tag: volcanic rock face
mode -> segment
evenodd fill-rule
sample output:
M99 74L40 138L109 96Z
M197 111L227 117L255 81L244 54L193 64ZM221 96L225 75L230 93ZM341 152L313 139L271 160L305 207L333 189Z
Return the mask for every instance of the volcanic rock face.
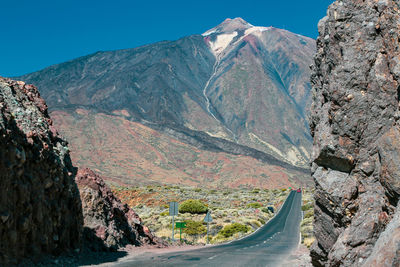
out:
M74 249L80 248L82 227L83 220L78 189L74 181L74 169L71 163L66 142L59 137L47 113L47 106L34 86L6 79L0 77L0 241L0 265L15 263L24 258L34 258L44 254L55 254Z
M137 214L125 204L122 204L113 194L108 186L104 182L102 178L89 169L80 169L75 179L79 189L82 201L82 205L84 220L84 232L85 247L94 250L115 250L130 244L137 246L146 244L151 245L162 245L164 244L152 235L147 227L141 224L141 220Z
M333 3L329 8L327 17L323 18L318 26L320 36L317 41L317 53L312 75L313 97L311 128L314 139L312 172L316 187L315 198L315 213L314 230L317 241L313 245L311 253L314 266L399 266L400 253L399 222L400 211L397 206L400 194L400 175L399 164L400 146L399 101L400 57L399 46L400 18L398 1L388 0L374 0L358 1L344 0Z

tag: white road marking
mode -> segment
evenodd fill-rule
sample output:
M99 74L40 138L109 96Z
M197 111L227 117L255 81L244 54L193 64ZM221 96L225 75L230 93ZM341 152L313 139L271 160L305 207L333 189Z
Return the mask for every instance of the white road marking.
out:
M219 255L214 255L214 256L207 258L211 260L217 257Z

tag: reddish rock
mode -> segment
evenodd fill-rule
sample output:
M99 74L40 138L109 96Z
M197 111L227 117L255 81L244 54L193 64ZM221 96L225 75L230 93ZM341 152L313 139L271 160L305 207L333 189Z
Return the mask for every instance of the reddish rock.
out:
M67 142L58 136L50 133L51 124L48 120L47 107L34 86L0 77L0 241L0 266L16 264L25 259L36 260L45 255L51 254L56 255L61 253L80 249L83 219L78 189L73 178L69 173L75 173L68 153Z
M129 244L137 246L146 245L151 245L164 246L165 244L157 238L153 236L147 227L142 225L142 222L139 216L125 204L122 204L120 200L116 198L108 186L104 182L102 178L89 169L80 169L77 174L75 180L78 185L82 201L82 205L84 221L84 236L87 248L94 250L116 250Z
M371 254L370 255L363 264L363 267L390 266L399 266L400 258L399 252L400 244L400 209L397 207L397 211L391 222L388 224L384 232L382 232L379 238L376 242Z

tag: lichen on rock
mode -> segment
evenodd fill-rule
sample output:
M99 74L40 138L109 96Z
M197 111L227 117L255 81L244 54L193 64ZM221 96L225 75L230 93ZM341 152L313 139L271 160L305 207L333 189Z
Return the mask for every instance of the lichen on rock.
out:
M399 87L400 71L399 64L400 56L399 45L400 21L399 2L392 0L369 0L363 1L343 0L334 2L328 9L327 16L320 21L318 27L319 32L315 62L312 68L313 101L310 120L310 128L314 139L312 172L316 187L315 198L315 218L314 225L316 240L311 249L312 262L316 266L365 266L377 259L378 245L391 236L385 231L399 231L396 227L388 228L398 216L398 203L400 195L399 156L400 151L399 132ZM399 264L400 240L391 239L389 251L395 251L377 266L395 266Z

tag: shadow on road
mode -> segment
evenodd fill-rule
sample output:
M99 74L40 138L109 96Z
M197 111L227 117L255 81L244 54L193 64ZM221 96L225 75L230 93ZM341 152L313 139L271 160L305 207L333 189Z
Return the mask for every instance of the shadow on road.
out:
M83 233L85 242L83 252L79 256L78 262L78 266L85 265L95 265L104 263L115 262L120 258L125 257L128 253L124 251L115 251L111 250L105 246L103 240L96 236L94 229L89 228L85 227Z
M124 251L117 251L115 252L92 252L85 255L81 255L78 262L78 266L87 265L96 265L106 263L110 263L118 261L119 258L125 257L128 253Z

